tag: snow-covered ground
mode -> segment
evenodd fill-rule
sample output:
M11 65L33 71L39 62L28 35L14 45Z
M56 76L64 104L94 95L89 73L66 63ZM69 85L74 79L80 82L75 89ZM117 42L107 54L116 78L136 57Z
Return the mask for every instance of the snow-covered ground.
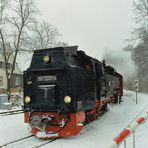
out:
M62 148L79 148L77 147L86 148L105 148L109 145L113 138L117 136L138 114L138 117L147 111L148 111L148 95L146 94L138 94L138 104L135 103L135 94L136 93L125 90L124 93L123 102L120 104L113 104L109 106L110 110L97 120L94 122L84 127L84 128L79 136L60 139L51 143L47 145L43 146L43 148L47 148L51 147L58 148L64 147ZM5 116L1 116L0 119L0 145L4 144L5 143L31 134L28 131L28 127L23 121L23 114L16 114L18 115ZM140 126L136 131L136 148L144 148L148 147L148 122ZM20 142L20 144L15 144L11 145L11 148L28 148L39 143L44 141L37 139L33 136L29 141L25 141L24 143ZM131 148L132 146L132 136L127 139L127 148ZM123 145L121 145L120 148L123 148Z

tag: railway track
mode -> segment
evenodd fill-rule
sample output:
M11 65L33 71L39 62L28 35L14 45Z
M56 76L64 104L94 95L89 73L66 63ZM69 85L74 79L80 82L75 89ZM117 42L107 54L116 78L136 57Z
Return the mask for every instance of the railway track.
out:
M31 139L30 138L35 136L33 135L29 135L31 136L28 136L15 140L5 143L2 145L0 145L0 148L10 147L14 147L10 145L14 144L18 144L17 143L21 144L21 140L23 145L23 141L27 144L27 143L28 142L23 140ZM47 141L47 140L44 142L40 142L40 143L36 145L30 146L29 147L27 146L29 148L39 148L52 142L53 142L59 138L53 138L55 139L51 139Z
M29 135L31 136L27 136L13 141L7 142L9 143L5 143L2 145L0 145L0 148L2 148L9 145L23 140L27 139L31 137L33 137L33 135Z
M32 147L30 148L39 148L43 146L53 142L58 139L60 138L55 138L53 139L49 139L51 140L44 142L46 143L42 143Z
M8 111L0 112L0 116L4 116L17 114L24 113L24 111L20 109L18 110L14 110Z

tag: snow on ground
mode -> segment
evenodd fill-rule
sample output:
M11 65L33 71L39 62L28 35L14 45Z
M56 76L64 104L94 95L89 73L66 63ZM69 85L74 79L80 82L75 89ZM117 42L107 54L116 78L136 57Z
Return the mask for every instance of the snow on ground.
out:
M107 148L107 147L115 136L117 136L138 114L140 115L138 117L147 111L148 111L148 95L146 94L138 94L138 103L136 106L135 99L135 94L134 92L126 91L125 89L124 93L123 102L120 104L114 104L110 105L110 110L97 120L89 125L85 126L80 135L76 136L77 137L72 137L60 139L51 143L47 145L43 146L43 148L47 148L51 147L56 148L75 148L79 147L84 148ZM30 135L27 128L28 128L26 124L23 123L23 114L19 114L15 115L7 116L0 117L0 145L9 141L17 139L25 136ZM148 122L139 127L136 131L136 148L144 148L148 147ZM42 142L42 141L34 137L29 141L27 141L22 144L18 145L13 144L10 148L29 148L29 146L34 145L37 143ZM132 136L127 139L127 148L131 148L132 146ZM121 145L120 148L123 148L123 145Z
M24 121L23 118L23 114L15 114L17 115L1 116L0 117L0 145L1 145L9 141L14 140L20 137L23 137L29 135L27 127L29 127L22 121Z
M7 109L0 109L0 113L7 112L8 111L21 110L23 108L20 106L16 107L11 107L13 108L9 110Z

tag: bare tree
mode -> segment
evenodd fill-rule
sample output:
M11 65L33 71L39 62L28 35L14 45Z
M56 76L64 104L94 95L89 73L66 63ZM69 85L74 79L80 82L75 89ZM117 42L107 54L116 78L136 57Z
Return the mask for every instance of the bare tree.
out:
M130 39L128 39L126 40L134 43L137 43L137 41L142 41L144 38L144 41L147 37L148 39L148 0L136 0L134 1L133 2L133 6L135 14L135 21L137 26L135 27L131 33L131 35L132 35Z
M31 36L30 34L26 34L26 38L27 38L26 42L24 42L24 46L29 48L33 50L49 48L49 47L53 47L54 46L57 39L60 35L57 29L52 25L47 22L43 21L41 22L34 22L34 26L33 24L30 29L32 32Z
M8 7L8 0L0 0L0 33L1 31L1 30L5 21L6 17L6 13L5 12ZM0 52L2 55L3 52L1 48L0 47ZM0 44L2 45L1 41Z
M7 68L8 64L9 56L6 49L7 47L6 48L7 44L6 46L7 43L5 42L4 33L3 29L4 29L6 18L6 10L8 7L8 0L0 0L0 40L1 38L0 43L0 54L4 57L5 65L5 70L7 81L9 78L9 72ZM8 80L7 83L8 85Z
M133 59L137 67L137 73L139 81L139 87L140 91L147 91L148 79L147 81L148 75L148 67L147 69L148 62L147 58L148 54L148 0L137 0L133 2L133 5L136 16L135 14L135 20L137 25L133 32L132 33L133 38L131 39L136 40L136 44L138 41L138 45L131 50L132 55L132 59Z
M6 25L10 25L11 30L8 31L4 29L7 27L1 29L0 33L1 45L6 65L6 69L7 85L7 90L9 98L10 100L10 95L11 91L10 88L10 84L15 67L16 61L18 54L18 52L22 50L22 47L23 43L25 40L23 37L24 32L26 32L29 27L33 22L32 20L35 20L35 16L37 15L37 10L33 0L15 0L11 6L9 11L13 14L13 16L9 16L6 20L7 21ZM13 54L14 57L11 69L8 72L7 66L9 59L12 54ZM6 53L8 46L7 46L8 44L10 49L11 47L11 52ZM2 12L1 16L3 16L4 9L2 9L1 14ZM6 39L5 35L5 33L8 37ZM3 6L5 6L4 4Z
M0 24L1 26L4 22L6 16L5 13L6 10L9 6L8 0L0 0Z
M133 6L136 13L136 22L138 23L142 23L140 22L145 23L147 24L148 22L148 0L138 0L137 2L133 1Z
M7 87L8 99L10 99L11 90L10 85L15 68L17 58L20 54L25 52L26 51L32 52L33 50L38 49L42 49L51 47L59 45L59 44L64 46L68 44L65 43L56 41L58 36L60 36L60 35L57 29L52 25L44 21L39 23L35 16L39 16L38 15L39 10L36 7L34 0L0 0L1 5L0 6L0 53L3 55L5 63L5 67L7 82ZM10 62L11 56L14 56L11 69L8 66Z
M60 35L57 29L52 25L47 22L42 21L44 22L40 23L36 24L36 25L33 29L36 35L40 48L40 49L44 49L48 47L52 47L56 40L59 35Z

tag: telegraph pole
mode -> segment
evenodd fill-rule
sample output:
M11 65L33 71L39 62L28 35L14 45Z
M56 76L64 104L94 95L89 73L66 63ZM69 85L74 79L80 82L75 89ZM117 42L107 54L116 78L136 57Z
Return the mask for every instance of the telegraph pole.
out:
M135 80L135 86L136 98L136 104L138 104L138 80Z

